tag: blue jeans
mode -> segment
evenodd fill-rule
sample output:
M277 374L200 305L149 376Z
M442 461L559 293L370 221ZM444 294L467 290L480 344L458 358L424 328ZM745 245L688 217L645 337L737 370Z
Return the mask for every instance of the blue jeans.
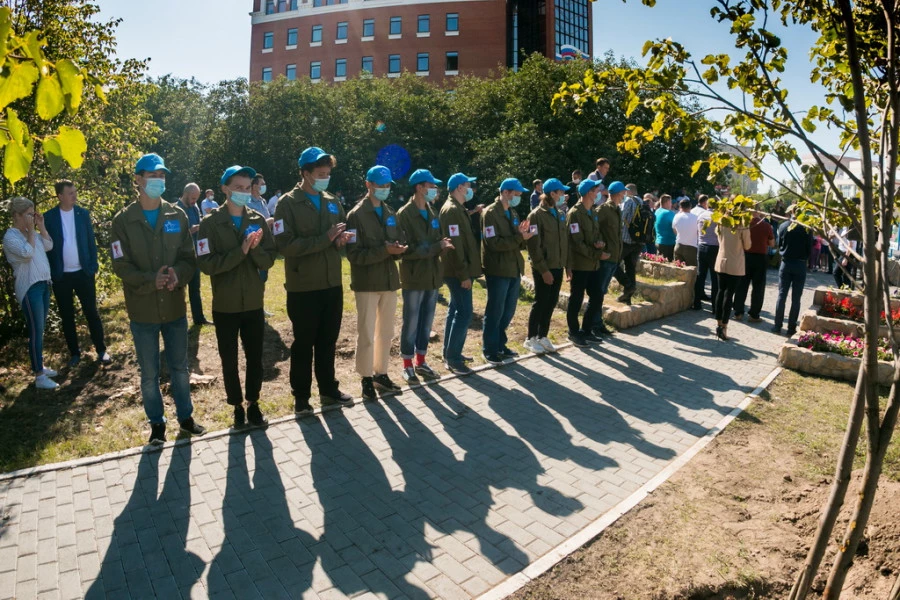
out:
M466 339L469 325L471 321L473 308L472 301L472 289L462 289L460 279L448 277L444 279L450 294L450 299L445 327L443 347L444 360L450 363L457 363L462 361L462 352Z
M165 323L140 323L132 321L130 325L141 376L141 391L144 410L151 424L165 424L163 401L159 385L160 359L159 337L161 332L163 338L166 361L170 376L170 389L175 402L177 417L180 423L192 416L193 408L190 396L190 389L188 363L188 338L187 321L184 317Z
M483 324L483 353L488 356L497 354L506 347L508 340L506 331L514 316L516 310L520 287L520 277L513 278L494 276L486 276L487 288L487 301Z
M400 346L401 359L412 359L415 353L425 356L434 319L438 290L405 290L401 291L403 301Z
M29 335L29 355L33 372L39 375L43 370L43 337L50 299L50 287L48 282L39 282L32 285L28 290L22 302L22 308L25 314Z
M786 301L789 290L791 291L791 306L788 319L788 330L795 330L798 322L801 300L807 272L807 261L802 259L790 259L782 261L779 270L779 286L774 325L779 328L783 325Z

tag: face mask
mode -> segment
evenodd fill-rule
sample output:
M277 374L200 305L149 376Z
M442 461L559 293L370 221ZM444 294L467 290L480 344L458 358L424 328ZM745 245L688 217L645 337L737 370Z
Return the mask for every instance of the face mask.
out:
M467 188L465 194L465 201L469 201L473 199L474 195L474 190L470 188Z
M381 202L385 201L389 197L391 192L390 188L376 188L373 193L374 197Z
M145 193L152 199L156 199L161 197L165 190L165 179L161 178L147 178L144 189Z
M521 196L519 195L515 195L510 199L509 204L510 208L514 208L518 206L521 200Z
M593 203L594 206L598 206L602 201L602 196L599 194L594 198Z
M267 190L267 186L266 185L262 185L259 187L259 191L260 195L261 195L265 194Z
M251 194L243 192L231 191L230 201L237 206L243 207L247 205L251 198Z
M437 188L430 188L426 190L426 192L425 197L428 202L434 202L437 196L437 192L438 192Z
M565 195L561 195L557 201L556 202L556 207L559 208L564 208L567 204Z
M330 181L330 177L322 179L315 179L312 186L314 190L319 192L326 191L328 187Z

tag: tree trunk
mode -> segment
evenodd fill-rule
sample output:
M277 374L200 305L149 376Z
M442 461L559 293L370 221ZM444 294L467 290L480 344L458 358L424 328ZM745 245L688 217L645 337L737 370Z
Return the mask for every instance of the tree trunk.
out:
M887 600L900 600L900 577L899 575L892 589L888 596Z

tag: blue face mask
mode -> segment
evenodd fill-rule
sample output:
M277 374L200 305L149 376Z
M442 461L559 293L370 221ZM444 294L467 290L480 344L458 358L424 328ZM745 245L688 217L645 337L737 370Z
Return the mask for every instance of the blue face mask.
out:
M601 195L597 194L594 199L593 202L593 206L597 206L602 203L603 199Z
M388 199L389 195L390 197L391 189L389 188L376 188L373 193L374 197L378 200L382 202Z
M474 195L474 190L471 188L467 188L465 194L465 201L469 201L473 199Z
M515 195L510 199L509 203L509 207L513 208L517 207L520 203L521 199L521 195Z
M144 188L145 193L152 199L159 199L165 191L165 179L161 178L147 178Z
M559 209L565 208L567 203L566 201L566 197L563 193L556 202L556 207Z
M438 192L437 188L430 188L426 190L425 197L428 202L434 202L437 196L437 192Z
M266 185L262 185L259 187L259 191L260 195L261 195L265 194L267 190L267 186Z
M330 177L322 179L315 179L312 186L315 191L322 192L327 190L330 181Z
M251 194L243 192L232 191L229 201L239 207L243 207L247 205L251 198Z

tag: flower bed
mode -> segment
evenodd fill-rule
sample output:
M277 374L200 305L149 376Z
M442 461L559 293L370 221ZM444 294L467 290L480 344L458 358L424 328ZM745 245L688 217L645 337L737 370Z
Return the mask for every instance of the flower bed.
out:
M854 302L854 299L848 296L839 297L830 291L825 293L821 306L818 311L819 315L832 318L845 319L861 323L864 322L864 310L861 304ZM900 306L891 306L891 318L893 323L900 323ZM886 311L882 310L880 314L880 323L886 326Z
M826 332L828 333L810 332L805 332L800 335L797 346L820 352L830 352L844 356L858 358L862 357L865 347L865 340L859 337L843 333L839 331ZM878 360L889 361L893 360L893 355L888 340L884 338L879 338L878 349Z
M640 259L644 261L660 264L670 264L676 267L682 268L686 267L686 263L680 260L669 261L665 256L658 254L653 254L645 252L640 254Z

